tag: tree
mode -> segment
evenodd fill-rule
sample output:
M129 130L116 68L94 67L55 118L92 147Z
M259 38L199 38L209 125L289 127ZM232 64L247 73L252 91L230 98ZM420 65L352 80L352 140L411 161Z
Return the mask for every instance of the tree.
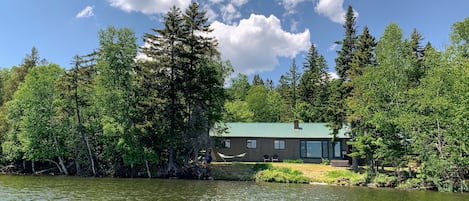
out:
M17 156L22 156L24 160L41 161L48 161L56 164L60 172L67 175L68 173L64 158L67 154L66 140L67 138L56 118L57 114L55 108L56 104L54 102L57 95L55 88L55 81L64 73L63 69L56 65L49 65L34 68L27 75L24 83L15 94L12 101L8 105L10 120L18 122L9 125L12 125L7 143L3 143L3 148L10 154L14 154ZM19 150L11 146L19 146ZM23 154L16 153L18 151ZM54 161L58 159L59 162Z
M258 85L264 85L264 81L263 80L260 76L259 74L255 74L253 77L252 84L253 86Z
M282 116L282 121L291 121L295 118L294 111L296 111L297 101L299 98L298 88L301 77L301 73L300 73L296 63L295 59L292 59L292 63L289 69L289 71L282 75L279 82L280 84L277 91L279 92L281 96L285 101L285 105L284 112Z
M281 111L283 102L281 96L274 90L270 90L266 88L262 85L254 85L250 89L246 98L246 101L250 110L253 114L253 122L279 122L281 115Z
M410 55L405 42L402 38L402 30L395 24L390 24L386 28L376 47L376 58L379 65L373 66L368 66L365 70L363 75L354 79L353 98L349 102L350 109L360 126L353 128L355 132L354 135L356 152L364 153L370 163L370 165L376 165L375 161L380 160L392 164L397 169L404 162L405 146L405 140L409 137L399 127L397 122L405 108L407 85L408 81L406 71L410 66L411 55ZM371 170L375 170L374 166Z
M247 96L250 85L248 80L248 76L240 73L236 77L232 78L231 77L230 83L231 83L227 91L228 94L230 99L241 100L245 100L246 96Z
M341 41L336 42L336 44L341 45L341 49L337 52L339 56L335 59L336 65L336 70L339 78L345 81L349 78L347 74L351 66L352 55L355 49L356 40L357 40L356 36L356 32L355 23L356 17L352 7L349 4L345 17L345 23L343 26L345 30L344 39Z
M32 47L31 52L31 54L27 54L23 60L22 64L18 67L13 67L12 69L12 73L9 80L4 83L5 87L4 89L3 100L5 102L10 101L13 96L13 95L18 88L19 86L24 80L29 71L30 70L35 67L39 65L47 65L47 61L45 59L41 59L39 56L38 50L34 47Z
M331 79L327 71L327 67L326 62L323 56L319 55L314 44L310 46L310 48L306 60L303 65L304 72L299 82L298 88L300 100L297 107L296 114L299 118L306 122L326 122L329 118L325 112L327 106L328 88L329 83Z
M198 155L199 143L190 144L194 149L190 150L186 142L201 138L207 138L209 130L215 123L221 119L221 113L225 97L223 87L223 83L227 70L225 65L218 61L217 44L215 39L207 36L211 30L208 24L208 20L205 16L206 11L201 11L198 4L194 2L189 7L184 14L176 7L171 8L164 18L164 28L152 30L158 34L145 34L145 41L149 44L149 48L144 48L143 52L153 60L151 68L155 73L157 85L155 89L166 109L161 111L162 119L161 125L165 128L162 132L166 135L161 138L167 142L167 175L177 174L180 169L174 159L184 159L190 153L194 152Z
M105 156L103 159L107 164L111 166L111 173L115 175L120 168L120 161L123 160L125 164L132 165L140 161L141 153L137 151L136 143L133 132L133 125L131 118L134 103L134 99L132 95L132 73L134 66L134 60L137 54L137 48L136 39L132 30L127 28L117 29L113 27L109 27L105 30L100 30L99 35L100 51L97 60L96 68L98 72L96 78L96 108L100 108L100 120L102 128L102 137L100 137L100 143L103 147Z
M92 125L95 123L91 120L94 113L91 107L93 103L94 87L94 81L96 74L95 64L90 63L96 59L89 55L83 56L75 55L72 62L73 67L60 77L56 85L59 94L58 103L59 120L65 122L69 122L70 126L69 130L76 135L70 140L75 146L75 159L76 175L83 175L80 165L86 162L81 160L82 156L86 158L89 165L90 174L83 174L85 175L98 176L97 166L95 163L95 155L92 148L94 146L90 143L91 133L89 127L84 125Z

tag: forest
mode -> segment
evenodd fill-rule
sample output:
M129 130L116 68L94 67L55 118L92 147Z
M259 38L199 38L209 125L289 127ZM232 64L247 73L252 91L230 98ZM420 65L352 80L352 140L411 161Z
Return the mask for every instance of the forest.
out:
M154 177L179 175L192 159L196 160L202 151L218 144L208 136L210 129L226 122L291 122L295 119L305 122L327 122L333 136L345 125L350 125L353 151L350 155L366 162L368 174L372 177L379 174L381 167L392 166L397 175L399 170L413 164L420 169L415 182L421 186L434 186L441 191L469 191L469 18L453 24L449 34L451 41L444 50L435 49L430 42L422 44L425 36L415 29L406 37L398 24L389 24L379 38L372 36L367 26L358 31L353 10L349 5L344 26L344 37L339 41L335 67L338 79L330 76L325 58L318 53L314 43L300 65L293 59L288 71L275 83L256 74L251 82L245 74L232 75L233 70L229 61L221 61L216 39L210 36L211 29L204 11L194 2L185 10L174 7L164 16L163 27L143 36L146 46L138 47L135 33L127 28L109 27L98 32L99 48L86 55L76 55L71 60L71 66L61 67L40 57L37 49L33 47L20 65L0 70L0 164L33 173L53 168L63 175L132 177L137 176ZM146 59L137 59L139 52L145 55Z

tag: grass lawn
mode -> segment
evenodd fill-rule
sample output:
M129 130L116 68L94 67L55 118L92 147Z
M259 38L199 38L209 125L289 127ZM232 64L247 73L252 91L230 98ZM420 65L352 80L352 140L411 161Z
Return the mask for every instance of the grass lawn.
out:
M253 169L256 163L256 162L212 162L211 166L212 174L215 179L224 180L239 180L243 181L248 180L253 180L255 172ZM327 172L341 170L347 170L343 167L333 167L329 165L315 164L304 163L300 164L292 163L266 163L258 162L256 164L272 164L273 167L288 167L303 172L305 176L309 178L314 182L327 182Z

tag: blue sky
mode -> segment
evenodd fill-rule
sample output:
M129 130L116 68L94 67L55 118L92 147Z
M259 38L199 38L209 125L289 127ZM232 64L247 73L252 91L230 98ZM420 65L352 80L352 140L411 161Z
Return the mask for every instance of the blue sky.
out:
M198 0L202 7L207 10L212 26L215 30L214 34L219 40L222 57L231 61L236 71L252 75L258 72L264 79L269 78L277 82L281 74L285 73L291 64L291 59L296 58L297 65L302 66L306 52L312 43L316 44L319 53L326 57L330 71L334 72L336 54L333 43L342 39L344 31L342 27L342 17L348 5L352 5L358 15L357 22L358 33L367 25L372 33L378 40L387 24L395 22L402 28L407 38L414 27L425 36L425 42L430 41L437 49L443 49L449 43L450 25L469 16L469 1L465 0L438 1L434 0L267 0ZM0 1L0 67L10 67L20 64L25 55L30 52L32 46L38 48L41 57L68 69L73 56L77 54L87 54L98 47L97 32L111 25L117 27L129 27L135 31L139 44L143 45L142 35L151 29L161 27L161 18L171 5L186 7L192 0L87 0L75 1L53 0L16 0L14 1Z

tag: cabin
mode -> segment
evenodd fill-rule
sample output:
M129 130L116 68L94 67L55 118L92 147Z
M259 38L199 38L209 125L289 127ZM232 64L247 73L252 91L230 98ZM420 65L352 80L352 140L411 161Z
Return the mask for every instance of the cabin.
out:
M302 159L305 163L320 163L325 159L344 162L349 165L349 157L346 156L350 149L346 142L350 140L348 127L342 128L334 141L330 134L331 132L326 123L299 123L296 119L294 123L226 123L226 130L211 130L210 135L220 139L220 144L213 149L213 156L218 161L224 161L228 159L235 161L254 162L277 161Z

